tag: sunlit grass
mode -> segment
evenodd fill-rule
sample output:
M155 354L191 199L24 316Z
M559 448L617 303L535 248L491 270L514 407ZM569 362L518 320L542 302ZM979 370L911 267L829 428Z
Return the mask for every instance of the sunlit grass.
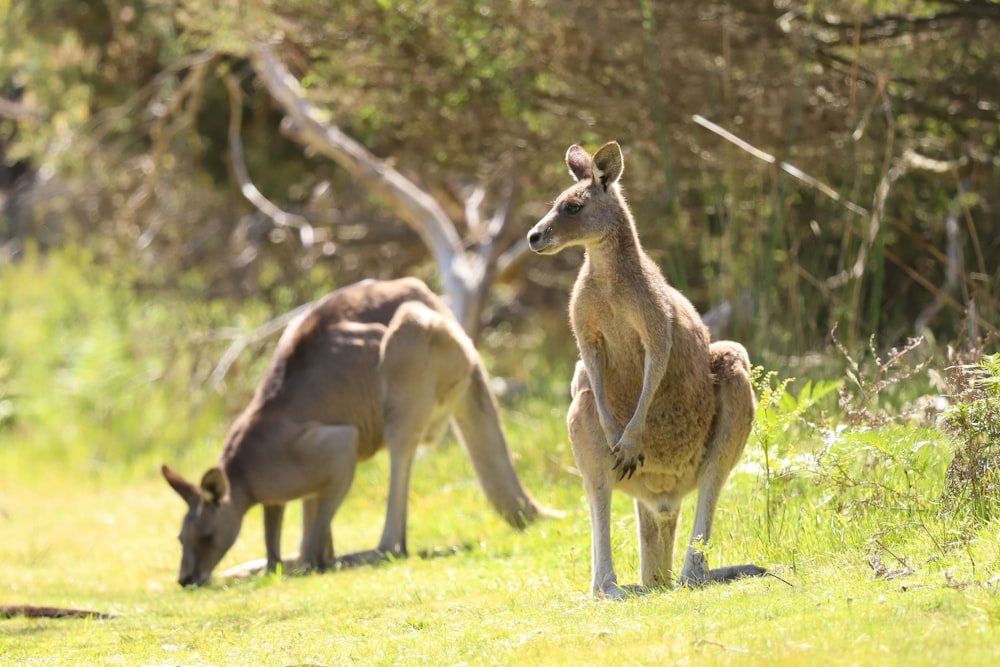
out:
M5 473L0 494L4 538L0 551L5 566L0 603L79 607L118 614L113 620L6 620L0 627L0 658L6 664L346 664L606 664L610 661L649 664L668 659L726 664L991 664L1000 632L1000 596L996 584L985 584L1000 571L997 525L988 525L942 553L916 529L890 548L914 570L908 577L879 580L866 559L877 554L889 568L902 568L865 527L846 526L822 506L784 546L763 544L759 529L759 481L742 474L724 497L712 558L718 562L760 561L785 579L766 578L696 591L664 592L615 604L589 599L589 527L578 484L568 475L546 481L528 471L527 480L541 500L568 512L567 518L543 522L518 535L491 513L469 477L456 480L466 465L460 448L432 452L418 465L411 524L411 546L435 553L380 566L302 577L261 577L186 591L173 583L180 551L173 536L182 513L179 499L152 473L124 481L83 479L64 473L56 463L40 462L26 484ZM380 529L385 469L377 464L364 471L334 527L339 548L372 547ZM614 550L622 580L635 581L637 562L630 504L620 496L615 502ZM259 512L252 513L226 565L261 556L263 550ZM904 522L886 511L886 522ZM293 524L285 536L298 537Z
M993 665L1000 633L1000 519L942 501L954 442L938 429L898 420L882 426L840 424L817 390L788 392L778 376L758 376L761 410L743 461L724 491L708 556L712 565L756 562L777 575L694 591L662 592L614 603L590 599L590 520L565 430L565 380L530 375L524 389L502 398L506 429L517 467L539 501L567 514L515 533L489 508L462 448L452 440L421 453L415 465L407 534L412 558L377 566L311 576L262 576L185 591L175 583L180 554L176 539L184 504L157 474L164 460L193 478L216 459L226 426L259 372L258 361L247 359L230 381L229 396L215 395L200 386L225 344L197 352L199 334L241 316L216 312L211 304L161 304L154 308L66 265L53 272L27 266L6 270L0 306L0 401L9 401L0 429L0 603L93 609L116 615L113 619L0 619L0 665L373 665L544 664ZM361 466L347 500L333 523L339 553L372 548L381 534L388 474L385 454ZM637 581L638 560L632 502L617 494L613 506L613 548L620 581ZM260 508L255 508L220 569L264 555ZM291 507L284 534L285 552L296 550L299 507ZM81 299L80 282L89 282L92 309L77 309L61 300ZM691 529L690 498L680 527L681 541Z

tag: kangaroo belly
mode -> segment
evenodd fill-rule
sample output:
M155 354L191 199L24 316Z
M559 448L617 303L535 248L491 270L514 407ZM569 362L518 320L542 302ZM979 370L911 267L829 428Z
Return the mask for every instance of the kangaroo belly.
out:
M642 441L645 463L642 469L644 483L657 493L687 492L694 481L703 457L716 409L716 403L708 351L682 344L674 347L667 370L658 387L647 412ZM643 388L644 362L643 355L610 354L605 372L605 389L611 411L622 428L631 420Z

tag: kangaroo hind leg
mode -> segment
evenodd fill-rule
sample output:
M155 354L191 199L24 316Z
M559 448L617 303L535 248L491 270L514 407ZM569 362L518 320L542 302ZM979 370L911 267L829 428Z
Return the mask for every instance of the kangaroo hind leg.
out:
M454 346L445 334L441 316L419 303L408 303L399 308L391 321L381 346L379 371L381 378L384 440L390 456L390 482L384 529L375 555L407 555L406 537L409 489L413 462L419 444L440 436L447 422L446 410L441 410L443 399L441 386L453 374L463 377L465 356L454 357L448 354Z
M643 588L660 588L670 586L672 579L672 561L676 528L679 516L679 505L670 504L658 507L652 507L637 498L635 504L638 532L641 583Z
M386 397L386 408L385 439L390 458L390 476L385 525L377 550L383 555L406 556L408 552L406 538L409 489L413 463L418 446L429 437L430 425L429 421L433 410L433 396L419 389L412 393L405 391ZM440 428L434 428L435 433L440 433Z
M263 511L266 555L266 569L269 573L276 571L279 564L282 564L280 545L281 533L285 508L285 503L264 505Z
M578 362L572 384L572 400L567 416L568 429L575 461L581 474L590 509L592 537L592 575L591 592L595 597L622 598L627 595L627 589L619 586L613 564L611 541L611 504L614 485L614 474L609 446L598 416L598 409L583 362Z
M724 484L743 451L751 430L756 404L751 382L749 358L744 347L729 340L712 343L710 348L712 372L715 380L716 414L706 447L706 451L699 477L697 506L693 531L679 582L683 586L700 586L712 581L727 581L735 578L763 574L763 569L749 564L709 570L703 552L697 548L699 543L705 544L710 540L715 511Z
M294 445L302 455L303 460L321 462L326 483L320 491L303 503L303 533L300 551L300 564L307 569L323 570L330 562L332 555L332 543L331 522L337 510L350 489L357 465L358 431L353 425L317 425L306 431Z
M405 384L396 384L390 379L385 385L387 392L383 400L384 422L384 437L390 460L390 475L385 524L377 548L346 554L337 558L338 566L351 567L383 561L389 556L404 557L408 555L406 536L408 497L413 464L418 446L432 437L437 437L447 425L431 424L431 414L434 408L433 394L420 387L415 387Z

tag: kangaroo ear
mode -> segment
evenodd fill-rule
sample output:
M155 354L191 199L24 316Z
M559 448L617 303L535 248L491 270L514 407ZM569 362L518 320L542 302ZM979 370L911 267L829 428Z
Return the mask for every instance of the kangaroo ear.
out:
M208 503L217 506L228 499L230 489L228 480L224 472L219 467L213 467L208 470L201 479L201 497Z
M168 483L189 505L197 504L201 497L201 493L197 486L169 468L165 463L161 468L161 472Z
M623 171L623 155L618 142L613 141L605 144L596 152L593 158L593 173L595 182L599 182L605 190L618 181Z
M578 181L587 179L592 176L592 171L591 167L592 163L590 155L580 146L573 144L567 151L565 159L571 174Z

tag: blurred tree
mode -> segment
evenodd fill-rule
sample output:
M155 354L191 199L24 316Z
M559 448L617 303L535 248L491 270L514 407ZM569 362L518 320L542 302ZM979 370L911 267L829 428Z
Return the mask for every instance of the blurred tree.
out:
M459 295L460 276L482 276L463 286L489 286L495 261L514 245L567 179L561 158L567 144L619 139L628 150L626 182L641 232L665 270L703 308L727 303L732 316L723 330L759 349L802 352L823 344L833 323L845 323L860 342L877 329L888 343L925 329L948 339L960 333L963 311L976 304L971 322L982 332L997 328L1000 183L1000 3L983 0L921 1L834 0L822 6L793 0L737 0L730 2L611 0L589 8L564 0L491 3L472 0L380 0L370 3L174 0L31 0L11 3L0 48L1 140L6 160L34 164L32 186L7 187L5 238L84 241L105 258L126 256L139 267L130 280L212 295L260 295L286 308L338 282L414 272ZM563 310L576 259L569 255L555 263L527 261L502 276L515 300L468 306L468 327L529 309ZM441 252L394 198L365 177L363 162L433 197L417 208L451 230ZM293 75L318 129L337 131L354 153L354 166L304 129L274 78L269 82L260 52ZM691 121L696 113L732 134L740 144ZM482 207L500 211L493 229L481 219ZM288 133L277 132L284 115L299 123Z

